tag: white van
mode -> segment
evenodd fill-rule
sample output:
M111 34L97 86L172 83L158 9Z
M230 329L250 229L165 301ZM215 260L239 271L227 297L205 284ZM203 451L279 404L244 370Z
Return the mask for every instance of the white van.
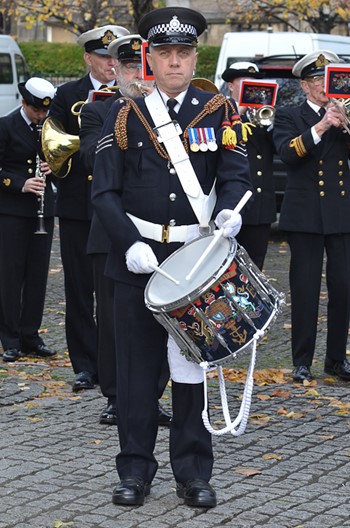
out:
M17 83L26 81L29 77L29 72L23 55L18 45L14 39L7 35L0 35L0 116L2 116L10 111L19 105L21 101Z
M318 49L325 49L341 55L350 55L350 37L330 34L324 34L293 32L270 32L253 31L249 32L231 32L224 35L219 55L214 82L220 90L223 82L221 76L224 70L234 62L241 61L252 61L269 56L280 55L295 56L297 61L302 56Z

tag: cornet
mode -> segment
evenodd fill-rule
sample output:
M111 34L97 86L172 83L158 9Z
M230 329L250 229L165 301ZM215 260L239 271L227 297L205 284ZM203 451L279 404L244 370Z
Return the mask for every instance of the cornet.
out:
M341 113L343 122L342 125L345 130L350 134L350 130L348 125L350 125L350 98L338 98L340 99L331 98L330 101L336 106L340 113Z
M251 123L260 127L267 126L267 127L273 124L275 115L275 108L270 105L266 105L256 108L248 107L247 114Z

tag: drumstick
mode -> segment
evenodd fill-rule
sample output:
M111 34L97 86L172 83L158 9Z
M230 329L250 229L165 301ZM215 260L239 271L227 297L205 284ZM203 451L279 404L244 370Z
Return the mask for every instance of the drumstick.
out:
M190 280L193 275L204 261L215 246L218 242L223 234L224 228L220 228L219 230L215 230L213 234L214 236L213 240L210 243L206 249L202 254L190 272L186 277L186 280ZM252 191L247 191L244 195L233 210L232 214L238 214L250 198L252 195Z
M164 271L159 267L153 264L149 263L150 267L156 272L160 274L177 285L181 284L180 283L179 281Z

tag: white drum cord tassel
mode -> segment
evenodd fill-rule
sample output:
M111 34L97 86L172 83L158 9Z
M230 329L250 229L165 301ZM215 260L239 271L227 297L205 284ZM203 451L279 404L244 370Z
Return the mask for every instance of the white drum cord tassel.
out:
M232 423L229 411L222 366L217 367L219 379L220 392L223 414L225 419L226 427L219 429L215 429L211 426L208 413L208 401L207 378L207 372L214 369L208 367L208 362L203 362L199 365L203 368L204 386L204 408L202 412L202 417L204 425L209 432L214 435L219 436L230 433L234 436L239 436L244 433L248 422L254 383L253 375L255 367L257 342L264 334L264 330L257 330L253 338L251 358L250 364L247 372L247 376L240 409L236 418Z

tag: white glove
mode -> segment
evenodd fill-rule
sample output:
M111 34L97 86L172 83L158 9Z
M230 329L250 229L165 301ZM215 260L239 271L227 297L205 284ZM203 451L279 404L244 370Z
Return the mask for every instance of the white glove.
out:
M147 244L141 241L137 241L128 249L125 255L127 268L131 272L139 274L142 273L152 273L155 269L151 266L158 266L158 261L151 247Z
M223 236L227 238L231 237L231 238L236 236L240 230L242 225L242 218L239 213L235 213L231 210L227 209L224 209L218 213L215 220L215 223L219 229L223 227Z

